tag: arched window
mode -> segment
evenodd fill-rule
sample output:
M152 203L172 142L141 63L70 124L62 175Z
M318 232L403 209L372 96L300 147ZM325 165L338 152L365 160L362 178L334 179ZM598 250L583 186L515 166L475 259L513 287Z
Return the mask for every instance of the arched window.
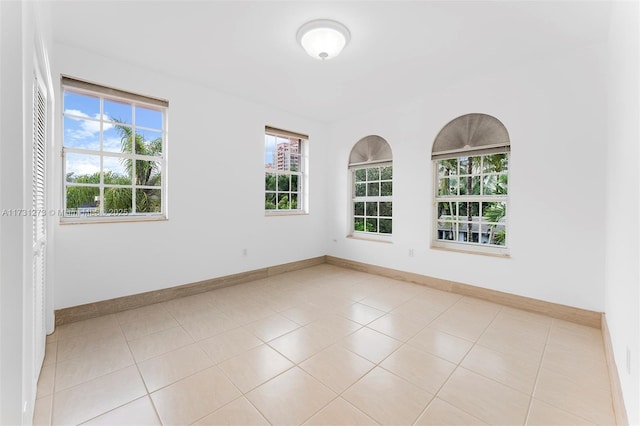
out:
M370 135L357 142L352 149L349 158L349 169L351 176L352 197L351 208L351 234L363 233L367 234L392 235L392 201L393 183L392 154L390 146L382 137L375 135Z
M507 242L508 181L510 146L510 139L506 127L496 118L485 114L474 113L461 116L448 123L438 134L433 144L432 155L435 170L434 211L432 246L499 254L506 254Z

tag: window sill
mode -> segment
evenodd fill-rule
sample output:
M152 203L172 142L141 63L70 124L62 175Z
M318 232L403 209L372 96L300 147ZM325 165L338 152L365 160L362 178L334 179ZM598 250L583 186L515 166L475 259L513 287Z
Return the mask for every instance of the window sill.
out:
M391 235L372 235L366 234L354 233L346 236L346 238L357 240L369 241L374 242L379 242L392 244L393 243Z
M481 246L475 246L459 243L453 243L433 242L432 240L430 248L436 250L459 253L485 256L501 258L511 258L508 248L487 247Z
M265 217L269 217L288 216L304 216L309 215L309 213L304 211L265 211Z
M60 219L60 225L77 225L96 224L119 223L146 222L153 222L166 221L169 219L164 215L160 216L121 216L113 217L103 216L87 218L82 218L64 217Z

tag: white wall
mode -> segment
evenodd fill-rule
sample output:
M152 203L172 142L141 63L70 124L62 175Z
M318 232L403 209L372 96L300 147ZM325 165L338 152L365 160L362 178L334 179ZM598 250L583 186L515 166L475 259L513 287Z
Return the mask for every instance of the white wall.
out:
M34 71L37 67L46 76L46 53L50 38L47 28L39 25L45 9L33 2L0 2L0 50L3 56L0 65L0 86L2 90L0 101L0 211L12 211L32 208L31 192L33 100ZM32 217L5 213L0 218L0 424L7 425L31 424L41 360L36 357L34 343L38 340L44 341L44 336L36 335L34 328L34 297L32 285Z
M0 220L0 424L20 424L22 412L22 353L22 286L23 282L22 259L23 242L21 225L16 226L16 219L3 216ZM21 125L22 119L22 86L16 83L22 81L21 43L14 42L21 39L22 8L19 3L0 3L0 49L2 53L0 67L0 86L2 90L0 101L0 205L5 209L9 206L22 207L23 197L20 178L23 174L22 161L14 161L22 158L22 146L23 130ZM10 100L17 103L12 106Z
M57 44L53 66L54 81L64 74L118 88L168 99L170 103L168 117L168 184L169 220L164 222L56 225L55 305L56 309L174 286L245 271L324 255L325 187L323 172L327 141L325 126L294 115L225 95L185 81L172 78L150 70L138 68L116 60ZM310 214L302 216L264 217L264 128L265 124L309 134ZM61 185L58 181L58 207L61 207Z
M640 253L638 242L640 227L640 176L639 172L640 110L639 62L640 48L640 8L637 2L614 2L611 20L608 63L608 119L606 176L605 279L606 284L605 299L605 311L630 424L640 424L640 377L638 368L640 353L640 304L639 275ZM627 350L631 351L627 361ZM631 365L628 371L627 362Z
M350 259L592 310L603 311L604 247L604 161L606 128L604 80L604 45L592 45L554 57L532 59L530 63L475 75L471 70L466 81L443 83L442 91L423 94L421 102L397 107L383 107L369 114L330 125L331 157L329 164L330 188L335 188L334 197L329 199L329 254ZM433 183L430 150L435 137L443 126L456 117L473 112L488 113L502 121L510 133L512 153L511 158L508 215L510 259L430 249ZM390 143L394 158L394 224L392 244L366 241L348 238L349 186L346 166L350 149L361 137L377 133ZM411 247L415 252L414 258L407 255ZM404 82L388 82L395 85L409 84Z

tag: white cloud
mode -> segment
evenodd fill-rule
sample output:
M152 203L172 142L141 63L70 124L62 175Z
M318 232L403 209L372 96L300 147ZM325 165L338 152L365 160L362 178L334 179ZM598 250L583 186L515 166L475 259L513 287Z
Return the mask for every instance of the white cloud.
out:
M104 151L115 152L120 152L121 148L122 142L120 138L104 138L103 141L103 149Z
M100 131L100 114L97 113L92 117L85 113L79 110L67 109L64 114L74 115L67 118L78 122L78 126L73 129L68 129L67 134L74 139L83 139L95 137ZM103 122L103 130L107 130L113 127L113 124L107 122ZM102 115L103 121L109 117ZM88 118L93 118L98 121L88 120Z
M77 176L85 175L89 175L100 171L99 162L99 157L95 156L87 156L76 154L69 154L67 158L67 173L72 172Z

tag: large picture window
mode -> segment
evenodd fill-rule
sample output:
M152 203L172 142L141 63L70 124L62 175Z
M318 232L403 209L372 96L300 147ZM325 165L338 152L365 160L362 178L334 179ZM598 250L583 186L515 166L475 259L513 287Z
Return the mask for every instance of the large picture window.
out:
M166 121L167 101L152 98L101 86L63 76L63 158L64 180L64 219L70 221L139 220L165 218L166 144L167 140Z
M352 149L349 161L349 169L351 177L352 194L351 213L352 235L362 234L388 236L392 235L393 189L393 171L391 150L387 142L381 137L373 135L361 139Z
M266 213L305 213L306 167L306 145L308 136L270 127L265 127L265 209Z
M506 254L508 231L507 225L508 187L510 144L507 132L503 125L496 118L483 114L469 114L452 121L442 130L436 139L432 153L436 171L435 176L435 216L432 246L500 254Z

